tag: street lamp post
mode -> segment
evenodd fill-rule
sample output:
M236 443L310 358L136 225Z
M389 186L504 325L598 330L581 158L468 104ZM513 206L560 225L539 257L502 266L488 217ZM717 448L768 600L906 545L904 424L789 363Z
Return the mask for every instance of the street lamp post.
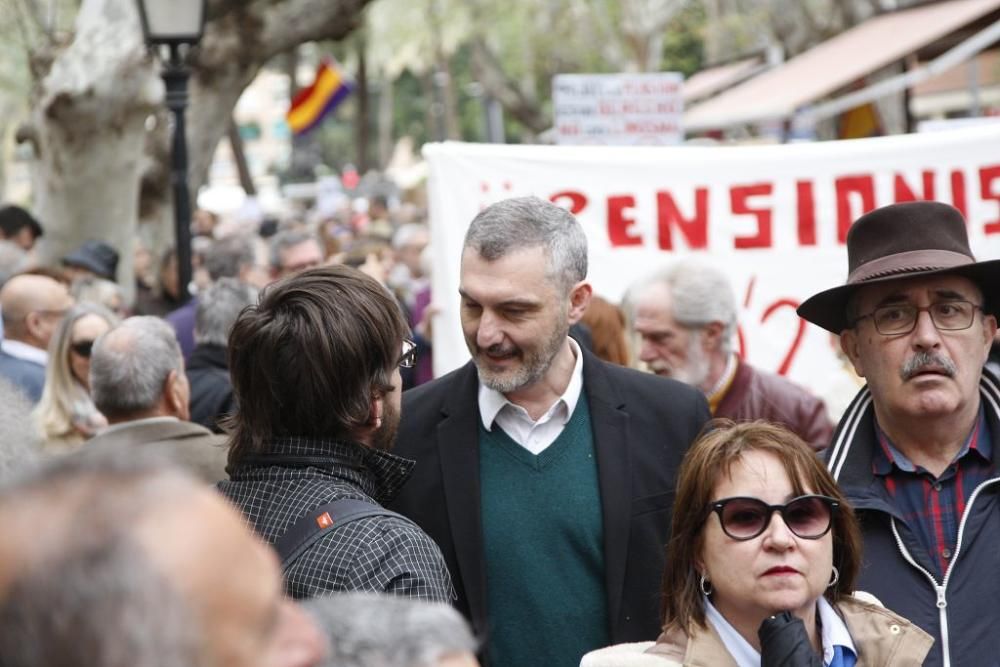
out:
M206 0L137 0L145 41L148 47L159 55L160 47L166 45L169 55L165 61L162 74L166 87L166 103L174 118L171 169L174 204L179 299L182 303L188 299L188 287L191 281L191 207L188 183L188 166L185 121L185 110L187 105L189 70L186 59L187 52L200 41L203 32Z

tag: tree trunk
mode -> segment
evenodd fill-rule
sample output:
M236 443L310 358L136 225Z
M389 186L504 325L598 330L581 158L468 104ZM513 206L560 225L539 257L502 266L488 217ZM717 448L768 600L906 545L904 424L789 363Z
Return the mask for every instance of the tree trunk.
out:
M32 174L36 213L47 229L38 250L41 261L53 263L88 237L109 241L120 252L119 281L128 294L133 289L132 256L140 198L144 219L153 220L156 237L172 225L172 192L166 183L170 151L165 147L169 137L163 124L152 137L147 136L145 120L163 107L164 85L144 48L134 0L82 0L72 41L58 53L34 53L33 57L53 58L50 70L39 75L31 102L32 114L22 132L36 147ZM240 95L265 62L303 42L342 38L358 27L366 0L209 0L204 38L194 56L187 117L187 143L191 167L189 179L193 199L206 179L210 162Z
M357 42L357 49L358 63L356 75L357 91L356 89L357 111L355 122L356 126L356 162L358 173L364 175L369 169L368 150L370 138L369 125L369 91L366 61L366 41L361 35Z
M233 157L234 164L236 165L240 184L246 195L254 197L257 193L249 168L246 157L243 140L239 132L239 128L234 118L231 118L227 132L229 142Z
M394 82L385 74L379 90L378 111L377 109L378 153L379 169L385 169L391 158L393 147L393 121L394 99Z
M132 291L132 245L136 227L145 121L163 99L163 86L142 46L135 5L128 0L90 0L83 5L77 19L75 37L36 88L29 130L35 142L35 161L32 167L35 213L47 229L39 248L39 259L46 264L57 264L60 258L87 238L103 239L119 251L118 279L127 293Z
M503 106L504 110L528 129L537 134L547 129L551 124L549 117L544 113L536 98L531 97L505 73L497 58L481 35L472 39L473 64L477 79L492 96Z

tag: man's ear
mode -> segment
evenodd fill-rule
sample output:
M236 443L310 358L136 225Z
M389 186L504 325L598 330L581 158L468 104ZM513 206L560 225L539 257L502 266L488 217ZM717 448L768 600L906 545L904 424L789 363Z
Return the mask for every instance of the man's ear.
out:
M865 377L863 366L860 353L860 347L857 332L853 329L845 329L840 335L840 346L842 351L851 362L856 372L859 377Z
M190 420L190 408L189 404L190 392L186 390L187 379L176 370L170 370L164 384L164 397L165 407L168 413L184 421Z
M42 332L42 321L43 315L36 311L32 311L25 316L24 323L26 333L32 338L39 340L43 339Z
M380 395L373 395L370 405L369 416L367 426L376 429L381 427L384 407L384 398Z
M997 318L993 315L985 315L983 319L984 323L985 348L987 357L995 339L997 330Z
M706 352L712 352L720 348L723 334L725 327L723 323L719 321L713 321L701 327L702 335L701 345Z
M568 316L569 324L576 324L582 317L590 303L592 295L592 286L585 281L581 281L574 286L570 293L570 304Z

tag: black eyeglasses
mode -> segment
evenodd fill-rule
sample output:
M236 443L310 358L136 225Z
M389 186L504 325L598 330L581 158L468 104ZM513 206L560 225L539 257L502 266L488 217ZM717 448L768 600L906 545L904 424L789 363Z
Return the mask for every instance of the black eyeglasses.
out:
M414 342L410 340L403 340L403 351L397 365L402 368L413 368L417 359L417 348Z
M70 348L72 352L82 357L88 358L91 356L92 348L94 343L93 339L88 341L82 341L71 343Z
M973 324L975 312L981 306L965 300L949 300L932 303L924 308L910 304L894 304L877 308L869 313L856 318L852 326L864 318L871 317L877 331L883 335L900 335L909 333L914 330L920 312L927 311L936 328L941 331L955 331L968 329Z
M735 540L746 541L757 537L763 533L769 525L774 512L780 512L783 520L793 534L800 538L814 540L820 538L830 530L834 513L840 505L835 499L820 495L804 495L793 499L784 505L770 505L757 498L749 497L733 497L720 500L710 504L709 512L718 514L721 526L726 535Z

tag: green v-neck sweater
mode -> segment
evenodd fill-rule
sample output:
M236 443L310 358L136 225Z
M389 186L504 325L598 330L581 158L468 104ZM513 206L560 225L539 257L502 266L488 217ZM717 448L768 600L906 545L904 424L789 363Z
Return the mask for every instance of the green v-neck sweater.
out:
M492 667L578 667L582 654L610 643L605 588L602 513L597 464L586 397L582 394L570 419L557 439L537 456L516 443L496 424L491 432L479 427L482 523L487 581L488 618L492 621L486 638Z

